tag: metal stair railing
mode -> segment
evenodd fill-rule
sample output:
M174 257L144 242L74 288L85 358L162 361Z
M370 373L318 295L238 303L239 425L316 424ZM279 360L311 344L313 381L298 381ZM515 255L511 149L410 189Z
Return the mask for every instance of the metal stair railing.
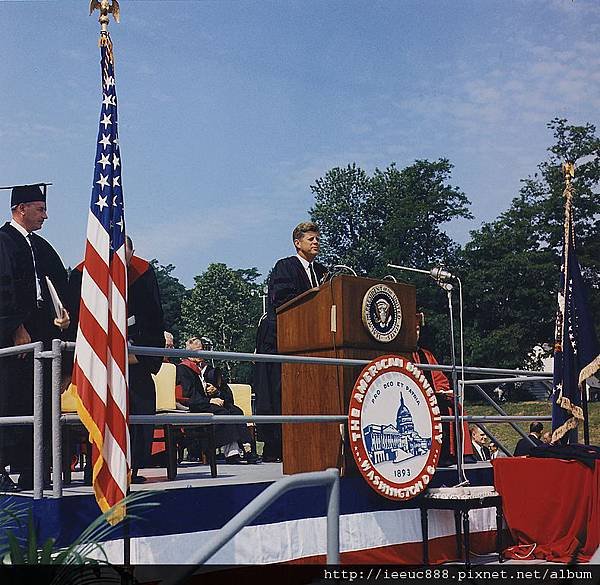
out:
M188 565L178 567L166 580L162 581L162 585L176 585L194 573L198 566L203 564L245 527L264 511L268 506L285 493L298 488L319 486L323 485L327 486L327 565L338 565L340 558L339 546L340 486L339 470L335 468L330 468L324 471L301 473L285 477L273 483L223 526L197 553Z
M464 386L469 385L473 386L484 399L501 415L502 415L515 431L530 443L535 446L534 442L531 439L518 425L514 423L504 410L482 389L481 384L489 384L510 381L514 381L547 380L550 375L538 376L525 378L503 379L465 380L463 385L462 380L458 382ZM508 456L512 456L505 446L482 424L477 424L491 440ZM534 420L543 420L539 417Z
M33 392L33 415L15 416L0 416L0 426L33 425L33 499L41 499L43 495L43 482L44 478L43 459L43 411L44 407L43 390L43 366L42 359L44 358L43 343L40 341L6 348L0 348L0 359L5 357L33 353L33 382L32 386ZM0 391L7 391L4 387Z

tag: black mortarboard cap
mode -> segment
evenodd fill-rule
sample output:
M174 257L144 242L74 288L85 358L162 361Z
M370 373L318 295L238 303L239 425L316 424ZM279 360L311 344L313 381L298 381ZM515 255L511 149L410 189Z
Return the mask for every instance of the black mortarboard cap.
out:
M23 185L19 185L4 187L0 187L0 190L11 189L11 202L10 206L13 207L21 203L27 203L37 201L41 201L46 202L46 190L47 186L53 183L35 183L37 184Z

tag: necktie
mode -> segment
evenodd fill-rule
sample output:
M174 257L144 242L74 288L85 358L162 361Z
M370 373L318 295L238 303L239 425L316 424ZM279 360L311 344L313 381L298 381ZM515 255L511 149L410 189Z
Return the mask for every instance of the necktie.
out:
M313 287L318 287L318 283L314 269L313 265L311 262L309 265L310 278L312 286Z
M36 296L38 301L42 301L42 293L41 284L38 273L37 266L37 258L35 242L34 241L30 234L28 234L27 239L29 243L31 249L33 262L34 271L36 283Z

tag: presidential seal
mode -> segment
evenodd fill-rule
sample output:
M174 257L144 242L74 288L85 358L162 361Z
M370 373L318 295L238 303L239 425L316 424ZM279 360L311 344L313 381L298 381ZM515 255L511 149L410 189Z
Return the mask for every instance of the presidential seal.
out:
M393 289L384 284L377 284L369 289L364 296L362 306L362 319L365 326L373 338L380 342L388 343L394 340L400 331L402 322L402 315L401 306L397 296Z
M426 489L436 469L441 450L442 438L442 423L434 391L424 375L415 365L399 356L387 355L373 360L362 372L355 384L350 401L348 418L350 445L357 466L366 482L381 495L391 500L407 500L416 496Z

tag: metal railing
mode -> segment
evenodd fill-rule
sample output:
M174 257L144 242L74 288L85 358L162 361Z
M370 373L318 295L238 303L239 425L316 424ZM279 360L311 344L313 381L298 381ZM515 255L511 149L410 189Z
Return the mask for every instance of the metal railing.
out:
M0 357L34 352L34 403L33 416L9 417L0 417L0 426L33 424L34 436L33 468L34 472L34 499L43 498L43 438L42 434L43 420L43 359L52 359L52 465L55 470L62 470L62 425L80 424L78 414L60 414L60 386L62 370L62 351L73 351L76 344L53 339L51 351L43 351L42 342L0 349ZM149 415L132 415L129 420L133 424L151 424L155 425L172 424L182 425L215 424L236 424L243 422L266 424L295 423L347 423L347 415L264 415L242 416L234 415L222 416L187 412ZM133 346L129 350L138 355L162 356L171 358L202 357L209 359L255 362L296 363L320 365L365 367L370 360L347 359L229 352L199 351ZM507 422L522 436L527 436L514 422L519 421L551 420L551 417L525 416L509 416L481 388L482 384L547 380L553 376L536 371L496 368L464 367L464 373L482 375L510 375L514 377L490 378L465 380L461 387L472 385L498 412L499 416L480 416L458 415L464 421L476 423ZM62 473L53 473L52 498L62 497ZM426 371L437 370L451 372L453 367L442 365L419 364L419 368ZM455 416L441 416L442 422L457 420Z
M513 422L513 417L510 417L481 387L482 385L491 384L513 383L552 380L552 374L548 374L540 376L533 375L524 377L503 378L475 379L460 381L458 382L463 388L468 385L473 386L484 399L503 417L501 422L508 422L514 430L532 446L536 446L534 442L529 435ZM492 440L505 455L513 456L497 437L481 422L476 423L478 427ZM533 421L552 420L552 416L541 417L529 417ZM518 417L519 421L523 422L529 420L524 417ZM496 422L491 417L487 417L487 422Z
M175 585L181 582L196 571L197 567L207 561L239 532L256 518L273 502L284 494L294 489L325 485L327 489L327 514L326 518L327 542L327 564L338 565L340 560L339 541L340 492L339 477L339 470L335 468L330 468L324 471L301 473L285 477L275 482L268 487L235 516L224 525L208 542L201 547L187 565L178 567L168 579L162 582L165 585Z
M25 357L27 353L33 353L33 414L24 416L0 417L0 426L33 425L33 489L34 499L41 499L43 495L43 407L43 342L35 342L12 347L0 349L0 359L15 356Z

